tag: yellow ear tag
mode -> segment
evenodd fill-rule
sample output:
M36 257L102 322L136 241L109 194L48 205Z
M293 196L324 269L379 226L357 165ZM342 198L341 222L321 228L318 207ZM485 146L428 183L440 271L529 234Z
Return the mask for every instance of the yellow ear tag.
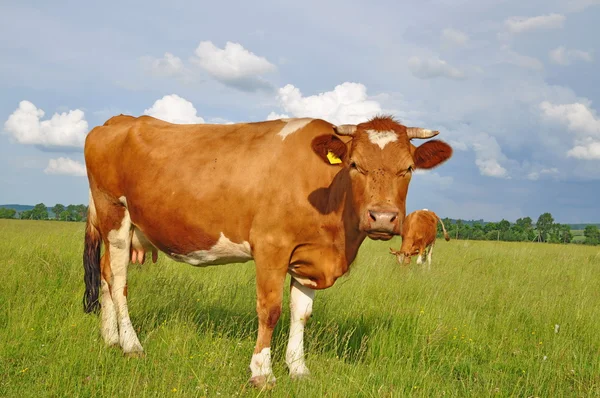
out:
M327 159L329 160L330 164L337 164L342 163L342 160L338 157L333 153L333 152L329 151L327 153Z

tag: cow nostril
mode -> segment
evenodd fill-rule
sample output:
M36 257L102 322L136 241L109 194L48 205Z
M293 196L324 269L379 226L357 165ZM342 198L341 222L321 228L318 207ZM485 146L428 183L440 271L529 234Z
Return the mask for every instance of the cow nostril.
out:
M395 214L395 216L394 214L390 220L391 223L395 222L395 221L397 218L397 214Z
M368 212L370 217L373 221L377 221L377 219L374 212L373 212L369 210Z

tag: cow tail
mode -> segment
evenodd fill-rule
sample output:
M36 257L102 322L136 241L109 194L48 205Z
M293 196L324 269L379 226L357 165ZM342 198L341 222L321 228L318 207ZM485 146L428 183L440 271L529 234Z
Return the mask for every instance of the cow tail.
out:
M97 218L95 206L93 199L90 192L90 198L86 226L84 244L83 259L85 290L83 297L83 307L85 313L97 312L100 307L99 298L100 276L101 273L100 266L101 235L97 227Z
M443 222L441 218L438 217L438 220L441 224L444 235L445 240L448 241L450 240L450 238L446 230Z

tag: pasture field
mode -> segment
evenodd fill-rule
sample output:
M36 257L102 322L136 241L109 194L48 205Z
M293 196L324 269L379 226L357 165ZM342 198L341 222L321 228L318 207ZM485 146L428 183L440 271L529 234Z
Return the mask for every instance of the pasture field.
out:
M144 358L125 359L119 349L103 347L97 317L82 312L83 274L82 265L83 223L0 220L0 397L247 396L306 397L504 396L575 397L600 395L600 248L575 245L437 240L431 272L414 264L400 267L388 252L389 245L400 246L397 237L391 242L365 242L349 274L326 291L317 292L312 319L308 323L306 335L307 361L313 377L304 381L290 381L284 361L289 326L288 295L286 290L283 315L274 334L273 355L277 386L269 392L247 388L248 367L256 336L254 267L252 262L199 269L159 256L159 263L131 266L129 277L129 306L132 320L147 354Z

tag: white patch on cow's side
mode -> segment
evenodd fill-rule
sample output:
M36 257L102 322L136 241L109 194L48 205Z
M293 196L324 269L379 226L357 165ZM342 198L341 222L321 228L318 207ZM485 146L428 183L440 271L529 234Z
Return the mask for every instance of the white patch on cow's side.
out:
M425 208L423 209L421 210L423 211L427 211L429 210Z
M369 130L365 130L368 135L370 142L377 145L382 149L390 142L394 142L398 140L397 134L391 130L387 131Z
M245 241L241 243L234 243L221 232L220 238L209 250L200 250L185 254L170 253L170 257L178 261L185 262L197 266L219 265L233 263L242 263L253 259L249 242Z
M290 377L295 378L300 378L309 375L309 371L305 364L304 355L304 330L307 319L311 316L315 291L294 280L292 283L290 293L290 308L291 314L289 339L286 354L286 362L290 373Z
M130 246L131 240L130 233L132 224L128 210L125 208L121 226L115 230L111 230L108 234L110 261L111 268L113 275L113 283L111 287L111 294L117 315L119 330L119 342L125 354L143 353L143 349L131 322L128 311L126 292L127 280L127 269L130 257Z
M264 376L267 380L264 381L269 382L275 382L275 378L272 371L271 361L271 357L270 346L262 349L259 353L253 354L250 365L250 369L252 374L252 378Z
M312 118L297 118L293 119L280 119L287 123L277 135L281 136L283 141L289 135L303 128L313 120Z

